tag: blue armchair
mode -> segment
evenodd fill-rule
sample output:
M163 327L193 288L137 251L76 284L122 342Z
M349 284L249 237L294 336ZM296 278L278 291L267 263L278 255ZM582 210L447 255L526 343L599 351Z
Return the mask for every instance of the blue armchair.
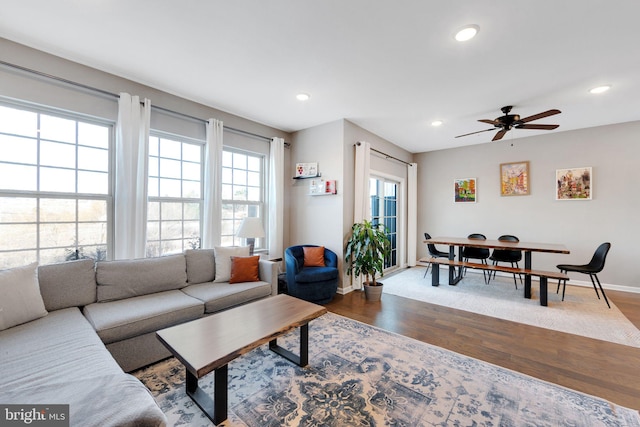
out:
M332 251L325 247L324 253L325 267L304 267L304 247L319 247L316 245L300 245L288 247L285 251L285 260L288 294L295 297L319 304L324 304L330 302L337 291L338 283L338 264L337 255Z

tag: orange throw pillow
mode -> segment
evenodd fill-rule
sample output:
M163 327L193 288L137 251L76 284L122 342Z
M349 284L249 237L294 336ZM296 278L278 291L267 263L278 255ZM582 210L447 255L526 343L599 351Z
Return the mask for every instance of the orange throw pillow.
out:
M324 255L325 249L323 245L319 247L303 247L304 255L304 267L325 267Z
M260 281L259 274L259 260L260 256L255 256L241 257L235 256L237 257L231 257L231 270L229 282L230 284L235 283L249 282Z

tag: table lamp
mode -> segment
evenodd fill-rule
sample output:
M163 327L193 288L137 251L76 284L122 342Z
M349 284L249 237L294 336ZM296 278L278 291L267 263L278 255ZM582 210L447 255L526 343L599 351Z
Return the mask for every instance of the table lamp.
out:
M255 239L258 238L265 237L265 232L262 223L261 219L256 217L246 217L241 224L236 234L237 237L245 238L247 243L250 247L250 255L253 255L254 251Z

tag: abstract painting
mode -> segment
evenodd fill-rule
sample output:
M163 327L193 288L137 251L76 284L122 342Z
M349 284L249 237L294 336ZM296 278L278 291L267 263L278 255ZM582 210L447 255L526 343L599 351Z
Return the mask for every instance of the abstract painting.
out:
M477 193L476 178L465 178L461 179L454 179L454 203L475 203L477 198Z
M512 196L529 195L530 191L529 178L529 161L521 161L523 162L506 163L500 164L500 186L501 196Z
M579 168L560 169L556 170L556 200L592 200L592 167L577 167Z

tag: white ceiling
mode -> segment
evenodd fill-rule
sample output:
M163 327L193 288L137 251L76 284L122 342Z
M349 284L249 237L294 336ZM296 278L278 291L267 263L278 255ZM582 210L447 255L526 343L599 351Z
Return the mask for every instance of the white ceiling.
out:
M561 125L556 131L511 130L502 141L521 137L629 121L640 120L640 0L540 0L533 2L506 0L240 0L0 0L0 37L75 61L286 131L294 131L344 118L414 153L491 141L494 131L456 139L456 135L491 128L476 119L495 119L504 105L514 105L513 113L526 117L555 107L563 113L534 122ZM479 24L480 30L476 38L463 44L453 40L454 31L465 24ZM612 85L611 91L598 96L589 94L587 89L604 84ZM294 98L299 91L311 94L311 99L302 103ZM436 118L445 121L438 129L429 125Z

